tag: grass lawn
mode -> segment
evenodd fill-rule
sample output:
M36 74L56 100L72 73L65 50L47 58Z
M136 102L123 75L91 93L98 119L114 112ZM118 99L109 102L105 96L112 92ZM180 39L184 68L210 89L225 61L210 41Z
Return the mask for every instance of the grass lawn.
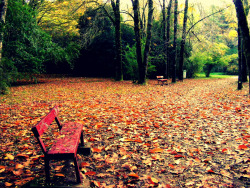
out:
M199 73L197 74L197 78L209 79L214 78L228 78L238 76L236 75L225 75L224 73L220 72L213 72L215 73L211 73L210 76L211 77L207 77L206 78L205 73Z

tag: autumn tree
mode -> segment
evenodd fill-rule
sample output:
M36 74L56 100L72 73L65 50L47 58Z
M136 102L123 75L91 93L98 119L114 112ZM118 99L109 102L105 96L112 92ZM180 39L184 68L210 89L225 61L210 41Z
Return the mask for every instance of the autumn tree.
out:
M112 22L115 28L115 34L116 58L116 68L115 79L116 81L120 81L123 80L123 76L122 61L122 50L121 33L121 23L120 6L120 0L111 0L111 4L113 11L113 16L114 14L113 18L109 13L104 7L105 12Z
M170 48L169 49L170 44L170 20L171 14L172 0L170 0L168 5L167 8L167 13L166 10L166 0L163 0L163 2L161 6L162 8L162 31L164 51L164 61L165 69L164 73L166 78L169 78L170 74L170 52L169 54Z
M234 2L236 10L238 22L239 28L241 33L243 48L244 53L248 67L248 72L250 73L250 39L249 32L248 23L245 12L243 4L241 0L234 0ZM250 81L249 83L249 95L250 93ZM250 76L250 74L248 75Z
M2 57L3 43L4 29L6 17L7 7L8 1L6 0L1 0L0 3L0 94L5 92L7 88L8 83L8 79L7 78L9 77L6 73L4 69L5 69L3 63Z
M175 83L176 81L176 71L177 55L177 35L178 19L178 0L175 0L174 5L174 39L173 46L174 54L172 68L172 82Z
M183 21L183 26L182 37L180 51L179 66L179 76L178 76L180 80L183 80L183 70L184 58L184 54L186 39L186 32L188 12L188 0L185 0L184 16Z
M139 0L130 0L132 1L134 16L133 15L134 21L134 26L136 45L136 49L138 68L139 75L138 78L138 83L141 84L146 84L146 79L148 63L148 57L150 49L151 39L152 32L151 34L151 32L153 15L153 0L148 0L148 14L147 23L146 40L144 50L144 56L142 56L142 43L140 21L140 11Z
M163 43L166 43L166 62L165 69L166 67L165 71L166 69L165 74L165 75L168 79L170 76L170 69L171 65L170 60L171 59L170 56L170 24L171 12L172 4L172 0L170 0L168 5L167 12L166 25L167 23L166 30L167 28L166 35L166 41Z

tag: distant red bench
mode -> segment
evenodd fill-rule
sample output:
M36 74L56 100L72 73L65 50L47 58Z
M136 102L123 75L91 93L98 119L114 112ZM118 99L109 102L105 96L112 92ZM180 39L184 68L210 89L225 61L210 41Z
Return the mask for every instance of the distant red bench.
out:
M84 146L83 135L83 125L79 123L71 122L67 123L62 126L60 122L57 117L59 111L58 106L55 106L45 117L32 128L32 131L37 139L41 148L43 153L44 153L45 165L46 181L50 181L50 174L49 169L50 169L49 165L49 161L54 159L59 160L67 160L69 159L74 161L74 163L76 174L76 178L78 183L81 183L81 179L79 167L77 161L77 154L79 143L81 140L81 145L79 146L83 147ZM55 143L53 143L53 144L49 150L46 150L45 144L44 143L41 138L41 137L46 131L50 125L55 119L60 131L57 139ZM90 148L86 148L88 149L90 153Z
M162 86L165 82L168 86L168 79L164 79L164 76L156 76L158 83L159 85L161 83Z

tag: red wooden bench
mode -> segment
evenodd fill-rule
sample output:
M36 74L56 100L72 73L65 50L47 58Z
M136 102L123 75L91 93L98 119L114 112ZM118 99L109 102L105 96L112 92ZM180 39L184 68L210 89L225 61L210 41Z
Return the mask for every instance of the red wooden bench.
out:
M161 83L162 86L165 82L168 86L168 79L164 79L164 76L156 76L158 83L159 85Z
M37 139L40 146L44 154L45 166L46 181L50 181L50 175L49 168L50 170L49 164L50 160L73 160L75 168L76 174L77 183L81 183L81 179L79 167L77 161L77 154L79 143L81 140L81 145L79 146L83 147L84 146L83 135L83 125L79 123L71 122L67 123L63 125L60 122L57 117L59 111L58 106L55 106L45 117L32 128L32 131ZM49 150L47 150L44 143L41 138L41 137L46 131L50 125L55 119L60 131L58 137ZM90 152L90 147L89 150Z

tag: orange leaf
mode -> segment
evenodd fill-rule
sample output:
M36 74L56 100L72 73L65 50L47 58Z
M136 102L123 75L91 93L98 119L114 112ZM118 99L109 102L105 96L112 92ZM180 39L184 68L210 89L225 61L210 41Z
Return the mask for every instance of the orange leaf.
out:
M7 182L5 182L5 186L8 187L12 186L14 184Z
M173 164L168 164L169 167L174 168L175 168Z
M86 167L90 166L90 164L86 162L82 162L80 166L82 167Z
M245 145L240 145L239 144L238 149L244 150L242 149L246 149L249 148Z
M23 169L25 167L21 164L16 164L15 169Z
M136 140L133 141L135 142L142 143L142 140L138 139Z
M87 175L91 176L96 174L97 173L93 171L89 171L84 174Z
M150 149L149 153L155 153L164 151L164 149L160 148L156 148L151 150Z
M100 182L96 181L93 181L94 185L98 187L100 187L101 186Z
M92 152L97 152L98 153L102 151L101 149L97 148L92 148Z
M20 169L17 171L13 171L13 174L17 176L19 176L24 172L22 171L24 170Z
M131 173L127 176L131 177L139 179L139 178L138 174L134 173Z
M53 176L61 177L64 177L66 175L58 173Z

